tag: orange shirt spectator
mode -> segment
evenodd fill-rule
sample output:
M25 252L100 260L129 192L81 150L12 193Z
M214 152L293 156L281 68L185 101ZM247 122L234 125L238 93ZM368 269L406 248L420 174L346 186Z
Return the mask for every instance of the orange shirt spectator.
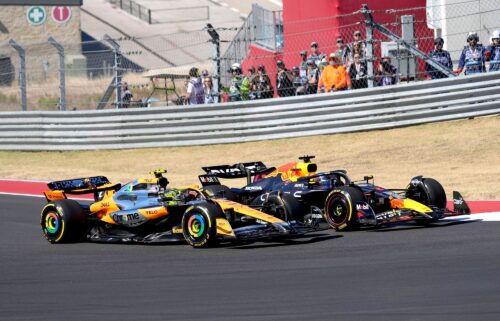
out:
M349 83L346 69L342 64L341 58L334 55L329 55L329 65L325 67L322 73L318 83L318 92L324 86L324 92L328 92L338 90L343 90L347 89Z

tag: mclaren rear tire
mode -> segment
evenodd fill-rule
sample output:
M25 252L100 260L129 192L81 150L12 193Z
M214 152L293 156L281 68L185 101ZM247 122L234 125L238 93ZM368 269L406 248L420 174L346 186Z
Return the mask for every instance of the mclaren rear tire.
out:
M195 205L187 209L183 215L182 220L182 230L184 238L188 244L195 248L211 247L216 245L217 241L216 236L217 232L216 217L223 217L223 214L220 208L214 203L205 203L201 204Z
M325 210L324 212L325 218L331 227L337 230L354 230L359 229L359 225L356 206L357 202L366 202L363 194L359 189L348 186L342 186L335 189L327 196L325 203Z
M40 220L43 236L51 243L70 243L80 241L85 237L86 216L81 206L76 201L65 199L63 200L58 200L48 203L43 209L41 213Z

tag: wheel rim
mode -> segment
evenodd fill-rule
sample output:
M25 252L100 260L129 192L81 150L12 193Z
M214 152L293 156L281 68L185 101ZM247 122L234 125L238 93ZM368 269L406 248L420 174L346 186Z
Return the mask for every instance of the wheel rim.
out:
M194 238L198 238L202 236L204 233L206 229L206 224L205 220L203 216L198 214L195 214L190 217L188 221L188 231L190 236Z
M340 225L346 222L348 218L349 212L349 205L344 197L335 196L331 200L327 210L328 218L332 224L336 225Z
M50 212L46 215L45 220L45 226L47 233L53 235L57 233L59 229L60 224L60 220L58 215L54 212Z

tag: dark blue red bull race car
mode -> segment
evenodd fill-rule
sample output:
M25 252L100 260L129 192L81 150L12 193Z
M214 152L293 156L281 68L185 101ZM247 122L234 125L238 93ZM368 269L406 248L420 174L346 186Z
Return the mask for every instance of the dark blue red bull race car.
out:
M268 168L261 162L239 163L241 164L203 167L206 174L200 176L204 190L215 197L230 199L253 207L288 221L297 221L306 226L319 226L326 222L333 228L338 230L380 226L409 221L421 224L429 224L446 217L471 213L460 193L453 192L454 210L446 209L447 198L443 187L436 179L414 176L406 188L390 189L375 185L373 176L365 176L361 181L352 181L345 170L339 170L317 173L317 164L311 161L315 156L303 156L299 162L294 162L275 168ZM241 188L230 188L220 183L219 178L242 178L247 177L247 184Z

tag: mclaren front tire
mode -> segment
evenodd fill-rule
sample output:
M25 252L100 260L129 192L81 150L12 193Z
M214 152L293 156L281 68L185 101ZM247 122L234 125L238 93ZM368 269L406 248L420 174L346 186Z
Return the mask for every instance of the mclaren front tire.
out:
M216 245L217 241L216 237L217 231L216 218L224 216L221 210L215 203L208 203L194 205L186 210L182 219L182 229L183 235L187 243L196 248L211 247Z

